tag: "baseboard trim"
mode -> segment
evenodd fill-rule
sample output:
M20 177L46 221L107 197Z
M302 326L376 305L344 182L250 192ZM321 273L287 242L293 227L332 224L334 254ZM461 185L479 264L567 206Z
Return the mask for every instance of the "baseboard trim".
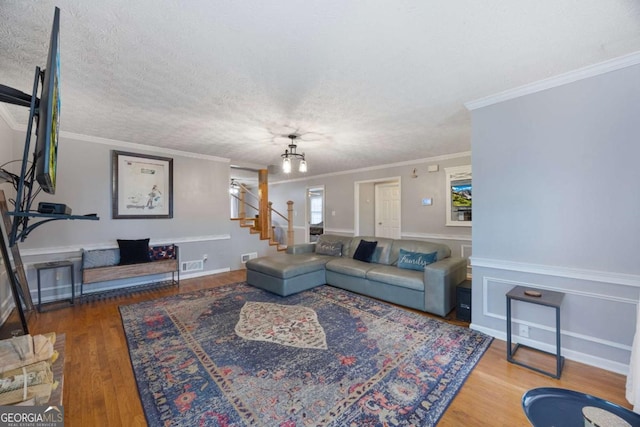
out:
M562 348L561 353L565 358L574 361L620 374L627 375L629 371L629 366L621 363L608 360L572 350ZM501 331L477 325L472 323L470 326L471 329L484 333L498 339L506 342L506 333ZM548 352L555 353L556 350L554 346L528 339L518 337L518 342Z

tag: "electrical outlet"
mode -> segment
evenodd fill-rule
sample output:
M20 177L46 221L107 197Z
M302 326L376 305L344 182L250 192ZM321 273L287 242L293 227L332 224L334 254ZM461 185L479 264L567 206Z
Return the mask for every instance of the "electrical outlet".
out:
M519 327L519 335L522 337L528 338L529 336L529 326L527 325L520 324Z
M209 255L205 254L203 256L203 261L207 261L208 260L208 256Z

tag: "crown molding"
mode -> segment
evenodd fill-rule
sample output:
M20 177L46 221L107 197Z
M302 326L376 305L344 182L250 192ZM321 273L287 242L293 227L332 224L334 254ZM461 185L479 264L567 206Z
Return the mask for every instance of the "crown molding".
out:
M78 141L119 147L131 150L151 152L155 154L161 154L206 160L230 164L231 160L226 158L166 148L111 139L74 133L66 131L60 131L60 137ZM3 115L3 108L0 104L0 116L6 119L12 130L20 132L26 132L27 128L25 125L20 125L15 122L11 123ZM6 112L11 120L10 114Z
M470 111L502 102L542 91L571 83L628 67L640 64L640 51L627 55L591 65L535 82L498 93L490 96L467 102L463 105Z
M442 161L471 156L471 151L466 151L457 153L442 155L431 157L413 160L394 163L349 170L317 175L311 175L299 178L287 180L271 182L269 183L272 185L296 182L306 181L312 178L321 178L344 175L371 171L404 166L427 163Z
M163 154L177 156L193 158L226 163L230 164L231 160L226 158L178 150L164 148L160 147L104 138L79 134L64 131L60 131L60 136L66 138L80 141L112 146L116 146L131 149Z

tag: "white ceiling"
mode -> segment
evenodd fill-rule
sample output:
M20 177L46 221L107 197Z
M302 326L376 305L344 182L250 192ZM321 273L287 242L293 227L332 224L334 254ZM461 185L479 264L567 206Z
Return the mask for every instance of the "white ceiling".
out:
M35 65L44 66L55 4L61 8L62 131L227 158L234 164L257 167L279 164L290 133L300 134L298 151L307 153L309 176L470 151L470 116L462 103L640 50L640 2L633 0L498 0L382 1L322 0L235 1L207 0L66 0L48 1L0 0L0 83L30 93ZM22 128L29 116L26 108L4 105L11 121Z

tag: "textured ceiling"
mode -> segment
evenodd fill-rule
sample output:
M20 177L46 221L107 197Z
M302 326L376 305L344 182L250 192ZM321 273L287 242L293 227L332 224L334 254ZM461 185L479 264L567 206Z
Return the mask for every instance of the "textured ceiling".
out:
M300 135L298 151L307 153L309 175L313 175L425 158L470 150L470 117L462 103L640 50L640 2L632 0L549 0L535 1L473 0L423 1L278 0L274 2L214 0L66 0L48 1L0 0L0 83L30 93L34 66L44 66L54 5L61 7L62 131L229 158L232 164L260 167L279 163L291 132ZM29 115L25 108L5 106L14 123L24 127Z

